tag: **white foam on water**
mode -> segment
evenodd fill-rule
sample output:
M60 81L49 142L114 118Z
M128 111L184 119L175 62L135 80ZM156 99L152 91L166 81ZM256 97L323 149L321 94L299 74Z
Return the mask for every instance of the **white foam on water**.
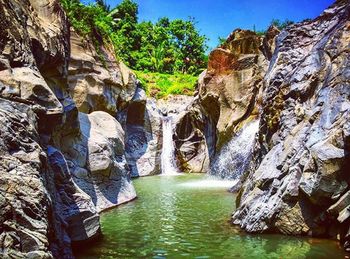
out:
M181 183L180 186L182 186L192 188L230 188L234 186L238 181L239 180L224 180L208 178L209 179L205 179L197 181L190 181L185 183Z

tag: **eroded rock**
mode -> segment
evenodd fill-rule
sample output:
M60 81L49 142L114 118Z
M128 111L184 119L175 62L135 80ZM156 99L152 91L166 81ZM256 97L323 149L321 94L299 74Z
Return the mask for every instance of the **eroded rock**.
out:
M263 78L268 68L269 60L268 54L274 50L274 40L279 31L270 27L269 32L265 38L258 36L255 32L237 29L231 34L223 45L211 52L208 63L208 69L199 76L196 97L192 105L178 122L177 129L177 155L180 165L187 170L207 172L213 162L218 160L217 156L223 149L227 150L228 142L250 122L259 118L258 109L261 102ZM218 174L226 175L230 178L240 176L243 172L236 174L232 171L232 174ZM239 155L237 152L237 160Z
M125 131L125 144L126 158L131 171L131 175L135 177L152 175L161 173L161 160L160 156L162 148L162 127L161 114L155 100L147 98L144 90L138 87L135 94L128 107L118 113L117 118L121 123Z
M9 258L73 258L71 243L85 241L100 235L99 211L134 198L135 192L130 180L129 172L124 153L124 133L119 123L109 114L97 112L90 115L79 114L75 101L80 105L80 98L72 98L70 93L74 93L68 83L74 81L78 87L81 80L89 86L86 102L96 107L89 108L87 112L103 110L115 115L116 111L126 105L134 95L136 84L135 76L122 64L117 62L107 49L103 52L107 67L96 61L96 50L92 49L85 57L77 48L78 44L89 41L80 39L75 33L72 39L73 54L70 48L70 36L68 22L58 0L36 1L13 0L15 1L0 1L0 22L4 30L0 30L0 158L0 208L0 257ZM71 73L76 77L68 77L68 63L73 55ZM96 76L97 86L93 91L89 78ZM86 47L92 46L89 42Z
M344 224L349 217L347 192L349 188L348 168L349 164L349 118L350 113L349 92L349 55L347 51L349 47L349 13L350 7L347 1L338 1L315 20L290 26L278 36L275 50L264 81L264 90L262 98L261 123L257 148L253 158L253 165L240 192L237 211L233 214L233 222L249 232L277 231L288 234L303 234L334 237L338 232L344 242L346 234L343 230L348 228L348 222Z
M74 139L65 150L66 156L70 161L70 166L74 178L74 182L86 193L90 196L98 212L136 198L136 194L130 178L130 173L124 153L124 132L120 124L110 115L99 110L88 115L83 113L78 114L82 133L80 138ZM81 150L71 155L69 150L72 150Z
M134 96L137 85L137 81L135 75L122 63L117 61L113 51L102 45L98 50L92 43L82 39L78 34L72 31L70 40L71 44L71 56L70 60L68 81L70 93L77 107L80 112L89 113L96 111L105 111L115 116L117 112L125 108Z

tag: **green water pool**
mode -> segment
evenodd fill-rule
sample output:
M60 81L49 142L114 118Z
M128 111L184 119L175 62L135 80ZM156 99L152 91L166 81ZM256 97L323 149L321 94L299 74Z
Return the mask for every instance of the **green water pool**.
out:
M209 258L344 258L344 253L335 241L308 238L292 237L277 235L249 235L230 225L229 220L234 207L235 196L227 191L225 185L212 186L212 182L208 182L205 175L186 174L173 176L154 176L133 180L139 198L129 203L120 206L112 210L102 213L101 218L103 237L95 243L78 249L76 256L80 258L194 258L200 259Z

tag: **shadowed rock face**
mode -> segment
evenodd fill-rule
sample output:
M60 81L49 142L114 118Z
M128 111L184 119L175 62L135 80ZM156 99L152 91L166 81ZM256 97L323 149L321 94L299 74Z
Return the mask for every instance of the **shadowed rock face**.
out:
M177 159L178 159L178 164L182 171L198 173L207 172L209 165L209 152L210 152L209 148L210 144L215 144L215 138L212 124L206 116L196 107L191 106L183 112L178 115L175 122L176 127L174 136Z
M0 20L1 28L7 28L0 31L0 171L0 257L33 258L73 258L70 242L87 240L100 235L99 211L135 198L135 192L130 180L130 173L124 153L124 132L121 126L113 117L119 109L125 108L137 89L135 77L124 65L117 63L108 50L104 49L106 67L97 61L94 48L86 42L84 46L91 51L84 56L77 46L84 41L76 35L70 38L68 22L57 0L23 0L5 1L0 0ZM86 92L78 91L82 85L87 86ZM82 112L94 112L88 115L78 112L77 106Z
M72 256L70 248L70 242L64 217L58 216L61 211L58 207L63 206L60 194L56 190L55 178L50 168L43 143L54 126L63 121L64 108L45 79L47 71L62 78L64 83L64 74L67 68L67 56L65 51L68 47L68 39L64 33L67 29L64 16L56 1L48 1L46 6L42 8L39 1L0 1L0 16L2 27L8 29L0 31L0 64L0 87L1 103L0 114L2 125L1 130L1 168L0 205L1 209L0 248L1 257L9 256L47 258L58 253L68 258ZM44 62L52 64L43 69ZM50 126L46 124L47 120L53 120Z
M273 40L279 32L276 28L271 27L267 37L263 38L251 31L235 30L223 45L211 52L208 64L208 69L201 74L199 78L196 97L191 107L187 108L187 113L179 120L176 131L177 156L180 164L184 170L205 172L209 170L211 162L215 160L215 156L230 140L235 134L249 122L258 118L258 110L262 92L263 78L267 70L269 61L267 50L271 52L274 47Z
M154 99L150 99L146 97L146 93L140 88L138 88L133 98L125 109L121 111L117 114L117 118L125 131L125 153L127 161L131 171L131 176L135 177L153 175L161 173L161 161L162 139L162 127L161 114Z
M67 161L74 183L90 197L98 212L136 198L136 194L134 188L131 183L130 173L124 153L124 132L118 121L110 115L101 111L97 111L90 114L79 113L80 130L81 134L72 138L71 136L65 137L61 140L61 149Z
M339 232L342 241L347 241L345 246L349 247L348 241L349 214L348 209L350 205L348 198L349 182L349 137L350 105L349 98L350 90L349 81L350 77L349 56L350 23L349 18L350 7L348 1L337 1L337 3L328 9L319 17L313 21L290 26L277 37L276 50L272 57L264 82L264 90L262 96L261 122L256 150L252 161L253 165L240 192L237 211L233 214L233 222L250 232L276 231L287 234L303 234L333 237Z
M19 255L23 257L31 255L39 257L49 256L49 233L50 199L45 187L45 160L46 156L39 144L39 138L36 128L37 119L34 113L28 105L15 103L1 98L0 103L1 128L0 135L1 160L0 165L1 172L0 185L1 231L0 235L1 253L2 257Z

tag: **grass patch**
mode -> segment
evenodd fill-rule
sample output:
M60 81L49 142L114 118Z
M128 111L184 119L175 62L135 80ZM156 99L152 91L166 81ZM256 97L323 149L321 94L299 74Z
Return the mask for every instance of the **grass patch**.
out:
M150 96L158 99L165 98L170 94L175 95L193 95L197 81L197 77L192 75L176 73L177 74L167 74L152 72L134 71L138 79L140 80L142 85L148 96Z

